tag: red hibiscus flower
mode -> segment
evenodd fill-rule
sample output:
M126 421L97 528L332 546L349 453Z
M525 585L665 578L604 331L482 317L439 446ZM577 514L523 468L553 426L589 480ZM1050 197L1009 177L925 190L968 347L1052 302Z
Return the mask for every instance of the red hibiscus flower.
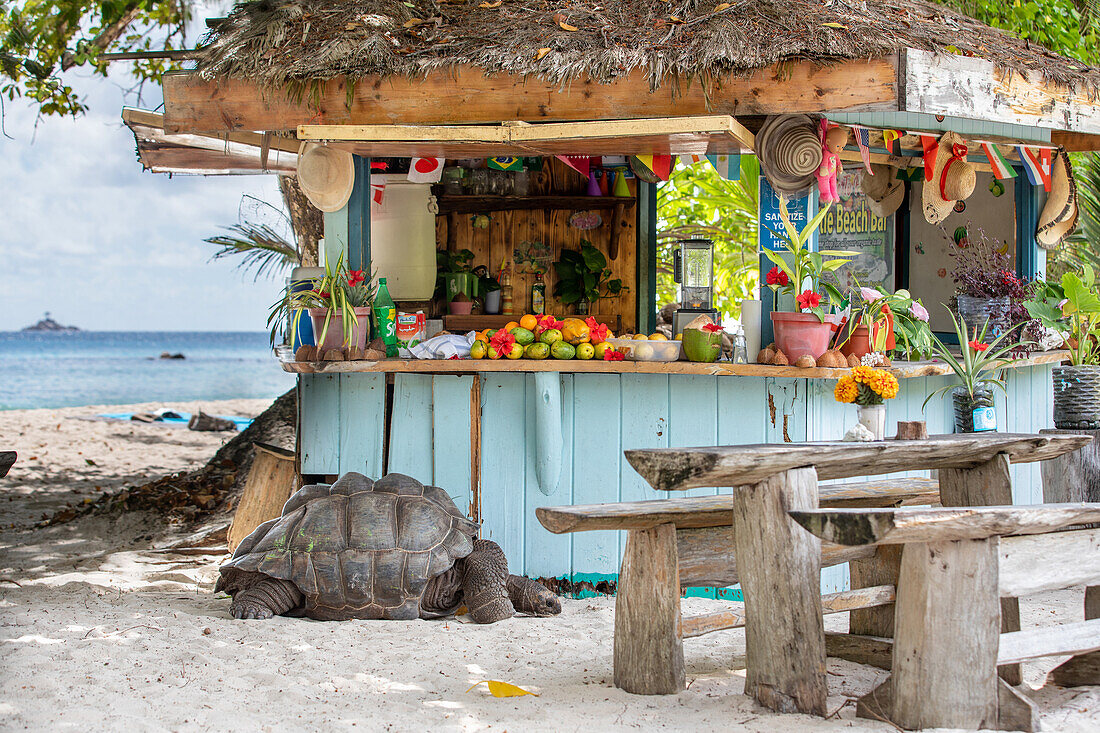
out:
M702 325L702 331L709 333L717 333L723 330L721 326L717 324L710 323Z
M539 333L549 329L560 329L564 326L563 322L556 319L551 315L547 314L540 317L536 328L536 332Z
M766 276L766 284L771 285L785 286L789 284L790 280L787 274L776 266L773 266Z
M975 340L972 340L968 342L969 347L979 352L985 352L988 348L988 344L979 342Z
M313 292L319 299L327 300L331 297L329 293L323 291L315 290L311 292Z
M500 328L490 339L490 344L496 351L500 358L508 355L511 351L516 342L514 335L505 331Z
M347 282L350 287L355 287L365 280L365 276L363 270L349 270L347 277Z
M811 309L817 307L820 303L821 299L821 295L811 290L805 290L803 293L796 297L796 302L800 309Z
M623 361L625 357L623 353L612 349L607 349L604 353L603 359L606 361Z
M595 318L591 316L585 319L585 323L589 327L590 333L590 338L593 343L599 343L607 339L609 332L608 327L604 324L597 322Z

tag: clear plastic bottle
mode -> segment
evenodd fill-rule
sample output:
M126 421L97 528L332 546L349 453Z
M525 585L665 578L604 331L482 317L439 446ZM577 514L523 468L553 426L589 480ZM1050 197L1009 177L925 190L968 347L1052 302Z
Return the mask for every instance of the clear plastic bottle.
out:
M393 357L397 356L396 320L397 316L395 303L389 293L386 282L386 278L380 278L378 290L373 303L373 307L376 335L384 340L386 347L386 357Z

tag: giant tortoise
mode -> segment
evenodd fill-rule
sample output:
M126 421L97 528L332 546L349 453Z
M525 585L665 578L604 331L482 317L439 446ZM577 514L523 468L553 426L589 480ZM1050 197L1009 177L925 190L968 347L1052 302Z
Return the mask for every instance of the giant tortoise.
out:
M551 592L531 579L508 574L504 552L493 542L475 538L480 526L464 516L443 489L424 485L409 476L393 473L374 481L359 473L346 473L333 483L304 486L285 503L281 516L262 524L240 543L232 559L221 567L216 589L233 595L230 611L235 618L264 619L281 614L306 616L317 620L434 618L450 615L465 604L473 621L487 624L512 616L516 610L535 615L552 615L561 612L560 600Z

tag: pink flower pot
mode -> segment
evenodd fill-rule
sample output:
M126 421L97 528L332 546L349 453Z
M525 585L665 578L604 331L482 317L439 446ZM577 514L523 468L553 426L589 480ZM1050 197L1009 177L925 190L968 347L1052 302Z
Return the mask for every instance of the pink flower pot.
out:
M449 313L452 315L470 315L472 310L473 301L453 301L448 304Z
M787 357L791 364L801 356L808 355L817 360L827 349L840 321L839 316L825 315L825 322L821 322L816 315L809 313L774 312L770 314L773 325L776 345Z
M318 342L318 346L323 349L339 349L345 346L355 346L361 349L365 348L370 331L372 311L371 307L354 307L353 311L355 315L356 324L350 344L344 344L344 338L342 320L342 311L334 311L329 320L328 329L323 342L319 341L325 328L325 320L329 310L322 308L309 308L308 312L313 326L314 337Z

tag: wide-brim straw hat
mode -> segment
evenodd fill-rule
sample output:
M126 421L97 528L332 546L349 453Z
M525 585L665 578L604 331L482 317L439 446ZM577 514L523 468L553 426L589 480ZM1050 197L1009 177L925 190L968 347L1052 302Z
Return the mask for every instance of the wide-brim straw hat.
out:
M768 117L755 138L755 149L762 173L776 191L785 194L798 194L813 185L823 157L822 143L814 121L806 115L778 115Z
M1052 173L1051 190L1040 216L1035 238L1041 247L1048 248L1057 247L1066 237L1074 232L1078 220L1077 189L1069 157L1064 151L1059 150L1054 153L1052 164Z
M875 164L871 166L873 173L864 171L861 182L861 189L867 197L867 205L869 210L878 217L885 217L894 213L902 204L905 192L904 182L898 179L894 168L881 164Z
M311 203L323 212L334 212L343 208L350 198L354 185L354 165L351 153L303 141L299 149L297 175L300 187Z
M923 184L922 201L925 219L932 224L939 224L951 213L957 201L964 200L972 194L976 185L976 170L965 158L965 154L960 158L953 157L956 149L966 151L967 145L955 132L947 132L940 139L932 178Z

